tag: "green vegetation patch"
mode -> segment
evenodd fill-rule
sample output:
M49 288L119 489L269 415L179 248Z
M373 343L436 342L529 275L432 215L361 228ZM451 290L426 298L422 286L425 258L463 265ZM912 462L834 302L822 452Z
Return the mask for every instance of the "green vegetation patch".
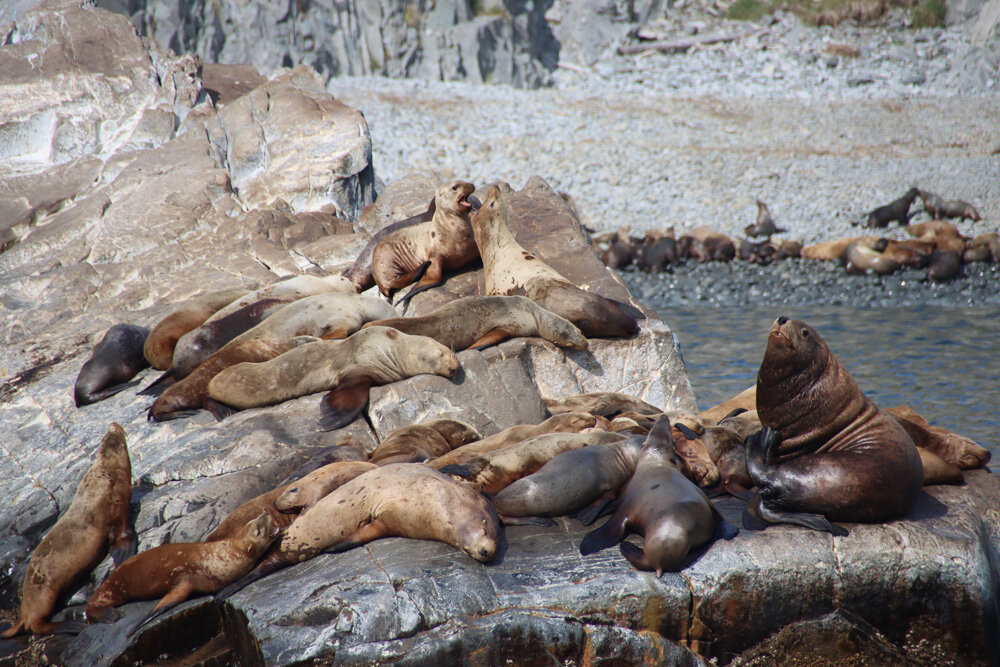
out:
M939 27L943 26L945 21L946 7L944 0L918 0L918 2L911 7L910 12L912 27L917 28Z
M873 23L879 19L891 8L900 7L909 9L913 27L926 27L943 25L945 10L944 0L736 0L727 11L728 18L735 20L756 20L765 15L780 10L791 12L807 23L814 25L834 25L845 20L852 20L861 25Z

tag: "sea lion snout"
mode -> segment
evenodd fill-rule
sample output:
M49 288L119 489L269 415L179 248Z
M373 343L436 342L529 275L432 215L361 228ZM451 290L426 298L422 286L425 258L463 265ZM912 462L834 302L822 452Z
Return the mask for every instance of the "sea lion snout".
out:
M789 321L789 318L788 318L784 316L781 316L777 318L777 324L780 326L784 325L785 323Z

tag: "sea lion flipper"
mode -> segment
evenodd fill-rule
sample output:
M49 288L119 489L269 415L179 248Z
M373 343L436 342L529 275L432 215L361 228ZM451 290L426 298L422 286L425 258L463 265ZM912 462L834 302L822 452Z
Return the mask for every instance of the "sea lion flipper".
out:
M662 575L663 570L660 568L655 568L649 563L644 550L633 544L627 541L622 541L619 546L621 552L626 559L635 567L640 570L647 571L651 571L655 569L658 577Z
M137 393L137 395L159 396L162 392L176 381L174 377L172 369L168 369L149 385Z
M320 430L325 431L332 431L351 423L363 410L369 401L369 391L372 384L372 378L363 374L355 374L347 377L335 388L328 393L321 402L321 409Z
M516 517L498 513L498 517L503 524L509 526L537 525L546 527L555 525L555 521L547 517L532 516Z
M203 403L203 407L215 417L219 421L238 412L236 408L230 406L222 403L210 397L206 397Z
M768 508L765 501L758 496L756 507L759 518L769 523L782 523L800 526L822 532L828 532L836 536L848 536L848 531L842 527L832 523L820 514L788 512L784 512Z
M620 542L624 536L624 527L620 521L616 521L614 516L601 527L587 534L581 542L579 550L582 555L588 555L615 545Z
M512 336L511 333L501 328L495 328L486 333L473 343L467 349L478 350L480 351L488 347L495 345Z
M739 533L739 528L736 526L720 518L716 523L716 529L713 537L713 541L718 539L731 540Z
M461 464L449 464L439 469L439 472L464 479L472 479L476 476L467 467Z
M194 585L189 581L182 579L154 606L151 611L135 625L131 629L127 634L127 638L133 636L138 630L178 604L187 600L194 590Z
M417 294L441 284L443 275L440 262L432 259L422 265L417 276L418 282L411 290L399 300L397 304L402 304L403 308L402 313L405 314L411 299Z
M81 396L77 393L76 400L76 406L81 407L101 401L111 397L127 389L138 385L140 382L138 379L124 383L118 384L90 394L86 397L86 401L81 401Z
M576 513L576 517L584 525L591 525L599 518L613 512L616 508L616 500L617 496L613 492L609 491L599 497L589 505Z

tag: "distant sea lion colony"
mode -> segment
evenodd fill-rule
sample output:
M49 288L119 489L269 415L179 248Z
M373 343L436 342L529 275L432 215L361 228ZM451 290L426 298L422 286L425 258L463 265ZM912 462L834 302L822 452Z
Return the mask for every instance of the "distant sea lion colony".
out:
M156 607L130 633L193 594L228 595L267 573L327 551L341 551L388 535L443 541L479 561L492 561L501 538L501 524L551 523L551 516L575 516L587 525L610 513L611 517L579 545L583 555L617 544L634 567L659 573L685 568L717 539L735 536L707 495L731 494L748 502L743 526L757 530L771 523L791 523L844 536L843 521L881 522L904 516L913 507L922 484L962 481L962 470L984 466L991 454L971 440L931 424L905 405L882 411L865 396L816 332L804 323L779 317L770 331L756 386L700 414L674 414L626 394L605 393L546 398L549 418L539 424L514 425L487 437L457 419L434 419L391 432L367 458L356 442L343 441L344 455L310 462L285 482L238 507L200 542L167 544L135 555L135 533L128 523L131 471L123 429L112 424L71 505L34 551L22 590L21 613L4 635L79 630L80 622L50 623L58 596L90 572L110 549L118 565L89 598L87 621L113 617L112 608L131 600L158 599ZM577 287L513 238L508 221L509 185L492 185L481 208L472 210L472 185L458 181L441 187L427 213L389 226L389 233L378 233L343 276L299 276L250 292L240 289L210 292L181 303L150 330L130 325L113 326L82 369L75 389L79 407L122 391L147 364L166 372L142 393L157 394L149 420L177 419L208 408L220 419L239 410L324 391L322 428L338 428L359 417L371 386L430 372L450 377L460 369L455 351L483 348L513 336L537 336L585 355L588 336L628 337L639 329L632 307ZM656 271L685 257L706 261L738 258L765 263L790 255L844 260L858 270L878 271L909 264L935 267L935 256L949 253L965 261L999 261L996 233L968 241L949 223L937 219L908 227L914 238L906 242L870 236L811 246L770 240L779 229L765 203L758 200L758 219L744 231L765 241L735 241L704 228L675 238L672 230L632 240L626 228L606 237L603 260L617 269L632 263ZM356 293L377 283L384 296L415 282L403 300L444 280L444 271L460 269L478 256L483 261L485 293L452 302L423 317L400 317L391 304ZM871 211L869 225L907 224L910 204L919 196L933 216L979 217L974 208L914 188L901 199ZM622 541L629 531L644 535L644 548Z

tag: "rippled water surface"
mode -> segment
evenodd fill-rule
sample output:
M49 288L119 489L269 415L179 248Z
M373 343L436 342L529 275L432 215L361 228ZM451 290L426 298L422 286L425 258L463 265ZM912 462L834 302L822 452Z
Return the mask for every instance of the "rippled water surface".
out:
M729 398L754 383L764 351L768 329L778 314L803 320L815 328L869 397L885 408L905 403L922 414L933 424L943 426L970 437L992 451L994 467L1000 456L1000 308L945 308L928 306L864 309L836 306L785 306L780 309L765 306L725 307L688 306L656 309L677 335L694 391L703 409Z

